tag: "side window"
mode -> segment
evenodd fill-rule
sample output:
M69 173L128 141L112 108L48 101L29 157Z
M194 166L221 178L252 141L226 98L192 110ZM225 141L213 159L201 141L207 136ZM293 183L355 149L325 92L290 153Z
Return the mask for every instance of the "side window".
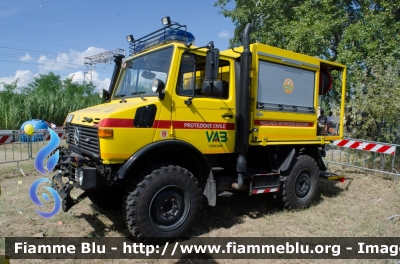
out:
M182 57L181 61L177 86L177 94L182 96L199 97L205 97L223 99L227 99L229 96L229 88L230 66L229 61L220 60L219 65L219 71L218 78L211 87L209 82L205 82L205 56L202 56L189 53L185 53Z

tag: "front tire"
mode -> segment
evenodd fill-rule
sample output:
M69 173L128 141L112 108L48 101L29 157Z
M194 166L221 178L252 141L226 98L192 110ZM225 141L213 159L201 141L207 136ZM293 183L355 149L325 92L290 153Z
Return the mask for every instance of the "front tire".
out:
M147 172L143 180L136 186L134 184L128 188L124 202L123 211L126 224L129 230L134 236L141 237L166 239L180 237L184 236L193 225L198 216L201 206L202 195L198 186L198 182L192 173L181 167L171 165L167 167L154 167Z
M296 158L292 163L287 173L281 176L281 186L278 195L278 200L281 206L287 209L299 209L309 207L314 200L318 191L319 169L316 162L310 156L302 155Z

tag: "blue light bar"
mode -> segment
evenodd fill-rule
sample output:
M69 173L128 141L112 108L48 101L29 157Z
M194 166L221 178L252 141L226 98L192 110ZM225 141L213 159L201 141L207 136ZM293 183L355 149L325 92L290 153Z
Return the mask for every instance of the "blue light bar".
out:
M184 44L188 43L192 43L190 44L194 45L195 37L189 32L177 29L173 29L173 30L168 31L165 35L160 38L160 42L179 42Z

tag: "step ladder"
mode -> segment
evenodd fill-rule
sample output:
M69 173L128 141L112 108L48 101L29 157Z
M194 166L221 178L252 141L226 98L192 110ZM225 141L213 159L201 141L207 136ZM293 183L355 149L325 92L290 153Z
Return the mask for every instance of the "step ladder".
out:
M261 194L278 192L279 191L280 183L280 174L279 172L274 170L270 173L254 174L251 176L250 185L249 195Z

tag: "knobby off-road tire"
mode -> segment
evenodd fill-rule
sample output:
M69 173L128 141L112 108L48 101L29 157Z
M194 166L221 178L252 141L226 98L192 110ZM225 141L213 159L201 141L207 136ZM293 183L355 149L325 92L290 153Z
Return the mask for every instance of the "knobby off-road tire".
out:
M197 179L187 170L180 166L155 166L144 172L149 173L138 185L132 184L128 189L124 199L123 212L127 227L132 234L137 237L152 238L158 238L158 241L163 241L172 238L183 237L193 225L197 218L201 207L202 194Z
M316 162L310 156L302 155L294 159L290 167L286 173L281 176L281 184L279 192L277 196L280 206L287 209L298 209L305 208L311 205L316 196L318 191L319 169Z
M91 201L94 204L98 207L103 210L110 211L120 211L124 196L125 189L121 187L105 187L103 188L98 190L94 190L88 193L88 197Z

